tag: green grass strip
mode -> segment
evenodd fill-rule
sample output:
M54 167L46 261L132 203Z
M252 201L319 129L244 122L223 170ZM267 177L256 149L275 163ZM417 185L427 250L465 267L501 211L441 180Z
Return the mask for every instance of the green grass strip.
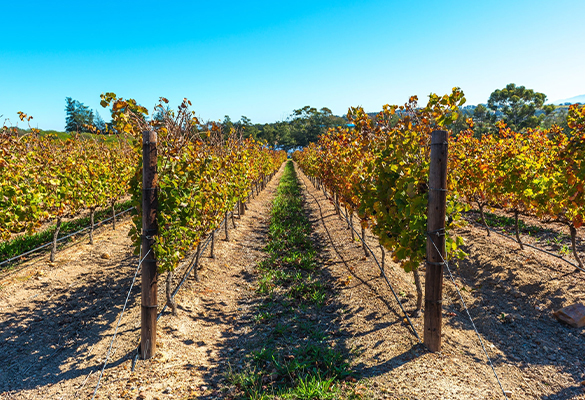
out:
M359 399L344 380L351 374L346 356L334 346L329 333L325 331L326 325L321 323L314 317L324 305L329 295L316 258L317 253L310 239L311 225L303 209L303 198L294 165L289 160L278 187L277 195L273 202L266 250L268 257L256 267L259 274L257 294L262 298L254 316L257 332L267 332L265 339L248 345L246 366L238 371L230 370L227 376L234 398L245 399Z

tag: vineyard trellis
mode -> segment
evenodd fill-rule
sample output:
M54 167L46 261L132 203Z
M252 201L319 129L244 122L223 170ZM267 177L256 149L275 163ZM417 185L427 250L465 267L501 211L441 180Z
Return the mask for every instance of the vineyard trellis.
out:
M461 216L475 203L480 209L481 219L489 234L483 211L485 206L504 208L514 213L516 240L522 250L518 219L520 214L534 215L545 222L559 222L569 227L573 252L579 272L584 269L576 247L576 231L583 223L585 210L583 204L585 173L585 162L581 156L585 154L585 106L570 106L567 123L572 130L567 136L556 126L547 131L530 130L520 133L512 131L502 123L498 123L499 133L474 137L472 120L468 120L469 128L457 136L445 131L443 139L435 142L436 130L446 128L458 115L458 110L465 100L461 91L454 87L452 94L440 97L432 93L427 107L418 109L415 96L403 107L385 105L374 121L360 108L350 108L347 118L356 128L334 128L319 137L318 142L294 153L293 157L318 188L329 191L336 213L340 215L342 206L351 216L347 225L353 225L353 215L356 211L360 219L365 256L369 256L364 241L364 229L369 226L380 242L383 258L387 249L393 257L408 272L413 271L418 295L417 312L421 311L423 295L417 268L426 262L424 333L425 344L432 351L440 351L440 339L443 266L452 275L446 260L467 256L461 249L463 239L452 235L453 229L463 225ZM452 151L447 155L446 149L441 157L450 172L439 179L433 164L433 153L450 137ZM491 361L471 317L468 314L491 366ZM505 398L507 396L492 365L492 369Z
M451 233L462 224L462 214L476 204L487 232L495 231L486 225L484 207L498 207L514 213L516 242L523 248L523 243L519 234L519 215L533 215L545 222L560 222L569 228L575 264L555 254L551 254L584 271L576 246L577 229L583 224L585 164L585 107L572 106L568 116L571 135L565 135L554 127L547 131L514 132L500 123L498 135L473 136L473 126L456 137L446 130L465 99L458 89L448 96L432 96L427 108L417 109L415 97L405 107L386 106L375 123L359 108L349 110L348 119L356 124L356 129L335 128L293 157L317 188L331 195L337 214L344 217L353 234L361 240L365 257L373 257L418 340L418 335L384 271L384 257L381 266L365 238L367 227L376 235L385 258L385 249L407 271L413 271L418 293L417 310L421 310L422 293L417 268L426 262L424 344L433 352L441 349L443 266L455 285L448 261L455 257L463 257L462 240ZM146 360L156 352L156 324L168 307L175 309L174 298L190 275L197 275L200 256L210 244L212 257L216 233L223 229L229 241L229 219L235 227L234 214L243 215L250 197L264 188L284 159L286 155L232 132L225 137L216 124L201 124L188 109L189 103L186 99L176 112L164 111L160 120L147 121L146 111L132 100L125 100L110 93L103 96L103 102L112 106L114 122L121 135L114 144L103 141L82 141L78 136L63 142L39 136L37 132L23 136L1 133L0 233L4 239L18 232L38 230L41 221L53 221L56 227L51 257L53 261L57 242L82 231L58 239L61 221L87 209L90 213L90 239L92 243L95 209L112 206L128 191L132 197L134 212L131 236L140 257L135 276L142 267L141 342L138 353ZM166 302L158 314L158 277L167 272ZM191 252L195 252L176 288L171 285L178 266ZM463 299L457 291L505 397L505 392ZM66 155L52 156L45 172L40 163L62 145ZM122 170L123 175L116 184L92 178L103 176L113 177ZM362 232L354 228L353 217L357 212ZM102 150L111 155L104 163L98 155ZM163 110L167 100L162 98L156 109ZM113 345L125 304L109 348ZM16 167L24 160L29 163L24 169ZM2 262L6 263L39 249L34 250ZM27 188L37 185L39 190L27 193Z

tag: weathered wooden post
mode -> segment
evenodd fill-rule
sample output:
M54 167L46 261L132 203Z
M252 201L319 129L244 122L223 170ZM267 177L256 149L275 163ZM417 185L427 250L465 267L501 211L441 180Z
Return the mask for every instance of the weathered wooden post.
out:
M216 258L214 253L215 241L215 237L216 229L213 229L211 233L211 241L210 258L214 259Z
M229 215L229 211L226 210L224 219L225 223L224 227L225 229L225 241L229 241L229 237L228 226L229 221L228 217Z
M154 242L154 236L158 233L157 218L158 199L157 192L158 185L157 162L157 134L153 131L143 131L143 178L142 201L142 249L141 253L142 267L141 327L141 359L148 359L154 356L156 348L157 289L157 261L152 249Z
M239 213L241 219L241 216L245 215L245 210L244 201L242 200L241 199L238 203L239 209Z
M424 342L427 348L434 352L441 350L442 308L443 262L445 256L445 228L447 180L448 144L447 131L437 130L432 132L431 145L429 179L429 185L427 239L426 254L427 253L425 283Z

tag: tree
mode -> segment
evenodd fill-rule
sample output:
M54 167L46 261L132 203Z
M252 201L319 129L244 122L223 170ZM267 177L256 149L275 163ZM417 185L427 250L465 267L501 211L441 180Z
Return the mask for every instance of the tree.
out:
M541 127L548 130L554 125L559 126L566 135L571 136L571 129L569 128L567 119L568 113L568 109L566 106L562 106L555 109L555 111L546 116L542 122Z
M241 119L237 122L234 125L237 129L241 131L244 137L251 137L255 139L258 139L259 130L257 126L252 123L251 119L245 116L241 116Z
M496 114L490 111L484 104L479 104L474 110L472 116L475 125L474 130L475 135L478 137L488 133L497 131L495 126L496 118Z
M329 128L346 124L345 120L339 117L334 116L329 108L324 107L319 110L313 107L307 106L300 109L294 110L290 120L290 124L292 128L292 133L296 146L303 147L318 140L319 135L327 131Z
M503 121L514 130L520 130L528 128L534 128L539 125L546 115L550 114L554 109L554 105L544 105L547 98L545 94L511 83L502 89L498 89L491 93L488 103L489 108L502 116ZM541 111L538 116L537 111Z
M67 96L66 101L66 124L65 131L68 132L81 131L85 129L87 130L85 126L88 125L94 125L94 116L93 111L86 106L82 103Z
M226 115L225 114L224 119L221 123L223 135L224 137L228 137L229 136L232 129L236 129L234 124L229 116L230 115Z
M161 123L164 122L166 117L171 117L173 116L173 112L170 107L170 106L167 105L166 107L161 107L157 108L152 117L153 121L156 121Z
M94 120L94 124L93 124L100 134L102 134L106 133L107 128L105 122L97 111Z

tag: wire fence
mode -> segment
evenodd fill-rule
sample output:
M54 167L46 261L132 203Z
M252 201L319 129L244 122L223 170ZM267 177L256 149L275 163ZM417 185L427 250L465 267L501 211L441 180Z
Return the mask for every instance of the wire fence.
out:
M112 352L120 325L125 312L140 269L145 258L151 253L150 249L139 262L136 269L122 309L106 354L105 360L103 365L95 388L93 392L92 399L94 399L100 387L102 378ZM193 271L198 266L195 256L190 263L184 275L172 293L172 300L175 297ZM252 187L245 197L247 203L262 192L275 174L271 174L263 186L261 183L256 184L255 191ZM0 266L7 264L22 257L29 255L51 245L54 242L50 242L29 251L0 262ZM230 210L222 220L220 224L214 229L215 233L228 224L231 217L233 223L235 210ZM92 227L86 227L57 239L57 243L79 234L90 229ZM135 208L131 207L97 223L103 224L128 212ZM200 247L199 254L203 254L212 239L212 235L210 233ZM157 316L157 320L161 318L168 306L168 302L166 302ZM91 371L84 380L82 387L84 387L93 371ZM132 362L132 370L134 370L137 357ZM59 347L52 355L63 349L63 347ZM137 349L137 356L139 355L140 343ZM235 208L239 207L239 203L236 203ZM29 367L24 372L28 371ZM76 391L79 392L81 388Z
M445 266L448 272L450 278L457 292L463 306L474 330L477 336L481 346L496 379L504 397L508 399L507 395L499 378L496 371L494 366L484 345L483 341L479 332L477 329L472 317L467 306L455 281L448 263L443 257L441 252L432 240L430 240L437 253L440 257L444 266ZM430 237L430 233L427 232L427 236Z
M198 255L201 256L204 252L212 239L212 235L210 233L208 236L200 247L198 252L194 255L183 277L177 286L173 291L171 295L171 300L174 300L174 298L194 269L199 267L198 264ZM168 307L168 301L157 315L157 321L159 320L165 311ZM215 230L216 231L220 230L224 225L224 223L229 223L225 217L220 224Z
M208 246L213 237L211 233L214 231L217 232L224 228L226 224L229 224L229 219L234 217L234 212L233 208L229 213L212 232L209 233L197 252L194 255L183 276L171 294L171 300L173 301L177 294L194 270L199 267L198 261ZM254 190L252 187L249 193L245 196L247 204L251 200L249 199L258 196L263 189L265 189L269 182L271 181L275 174L271 174L268 179L265 186L260 190L256 185L256 194L254 197ZM139 343L132 361L131 371L134 371L140 352L140 341ZM157 315L157 322L162 317L169 306L169 302L167 300ZM236 203L235 208L239 207L239 203Z
M541 252L557 258L561 260L574 267L582 272L585 272L585 270L569 260L568 260L562 256L553 253L533 245L523 242L522 241L522 245L529 247ZM487 229L516 243L518 243L517 239L512 236L502 233L488 226L486 226L475 221L472 221L477 225Z

